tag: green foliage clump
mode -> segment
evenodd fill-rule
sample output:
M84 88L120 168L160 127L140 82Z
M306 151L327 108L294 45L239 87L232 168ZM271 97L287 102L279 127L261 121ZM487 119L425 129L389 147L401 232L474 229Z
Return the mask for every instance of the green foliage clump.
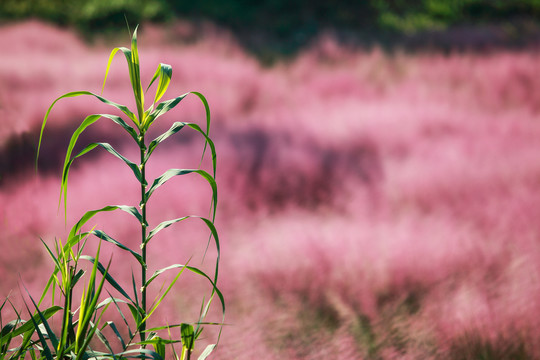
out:
M60 193L60 205L63 197L66 211L69 171L74 161L97 148L102 148L129 167L140 187L140 202L136 205L107 205L99 209L86 211L71 229L65 241L56 240L53 247L43 243L55 267L38 301L29 296L30 300L25 303L29 319L25 322L23 314L12 305L16 319L4 324L1 311L10 303L7 299L0 306L0 359L24 359L28 355L34 359L122 359L135 358L161 360L167 358L166 349L170 348L169 356L177 360L188 360L201 333L213 298L218 297L224 314L224 299L217 285L220 251L218 234L214 224L217 203L216 166L216 150L209 136L210 111L207 99L199 92L190 92L161 102L171 81L172 66L160 63L148 86L143 88L141 81L137 40L137 29L134 30L130 48L121 47L113 49L109 58L103 86L104 87L112 60L119 51L123 54L128 66L132 91L136 106L135 111L89 91L75 91L59 96L47 110L42 125L38 147L38 156L46 123L53 107L61 99L82 96L90 96L120 112L121 116L103 113L87 115L71 136L63 168ZM157 234L175 224L191 219L202 220L209 232L207 248L212 240L217 252L212 274L187 264L169 264L150 275L148 268L152 262L147 258L147 250ZM172 178L188 174L199 175L210 187L212 192L209 218L191 215L165 220L152 227L147 218L148 203L155 191ZM147 179L146 168L155 149L183 129L190 129L201 135L205 142L202 158L208 150L211 156L211 172L200 169L169 169L151 182ZM171 324L150 324L150 320L185 270L189 271L208 283L210 291L203 299L196 321ZM73 152L80 135L88 128L101 119L110 120L119 126L118 130L127 132L139 149L140 158L135 161L129 160L108 143L96 142L87 145L74 156ZM156 120L174 108L190 93L199 98L206 111L206 130L194 123L174 122L170 129L151 141L147 137L147 131ZM96 227L87 230L87 223L98 214L122 211L134 217L134 230L140 231L140 246L132 249ZM132 257L139 267L139 275L132 274L132 280L126 284L117 281L110 269L111 261L105 265L99 259L102 242ZM147 302L149 286L164 273L176 272L174 279L158 293L153 302ZM95 257L84 254L87 242L98 240L99 244ZM216 344L210 344L198 358L204 360L212 351ZM156 83L155 95L145 104L145 94ZM181 344L180 356L176 351L175 344ZM52 299L52 305L47 307L45 299ZM109 309L116 309L114 315L110 316ZM181 335L176 337L171 334L175 331ZM106 336L107 332L113 334L112 339Z
M540 19L540 2L533 0L514 1L496 0L459 0L455 1L439 0L425 0L414 2L403 0L375 0L373 1L379 20L379 26L383 29L411 33L427 30L441 30L453 25L474 25L499 24L526 19Z
M0 4L0 17L3 21L18 20L29 18L37 18L64 26L72 26L84 32L97 31L106 31L124 29L120 24L125 24L125 17L136 23L147 21L162 21L167 13L167 4L162 0L84 0L80 1L58 0L3 0Z
M535 0L510 1L502 0L422 0L416 1L396 0L342 1L335 3L322 0L274 0L258 1L236 0L221 1L215 0L200 1L144 0L83 0L75 2L66 0L3 0L0 4L0 20L9 20L35 17L63 25L73 26L85 32L92 31L103 31L111 28L118 28L118 24L123 23L124 15L133 22L154 21L162 22L175 17L186 18L192 20L209 20L234 31L242 38L259 38L298 44L315 35L322 29L332 29L348 31L377 37L377 33L394 32L414 33L419 31L444 29L450 26L464 24L497 24L503 22L527 19L536 20L540 19L540 3Z

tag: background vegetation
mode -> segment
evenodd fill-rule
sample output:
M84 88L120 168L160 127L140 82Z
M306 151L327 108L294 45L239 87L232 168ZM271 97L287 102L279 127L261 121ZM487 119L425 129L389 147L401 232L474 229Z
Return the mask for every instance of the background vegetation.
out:
M227 324L214 359L497 359L540 359L540 231L539 227L540 131L540 54L525 46L535 43L538 32L538 3L534 1L351 1L329 8L321 1L219 2L175 3L163 1L79 1L76 7L67 1L4 1L0 4L4 25L0 29L0 202L0 294L8 294L22 277L31 293L39 292L49 264L37 238L50 242L65 229L63 218L57 218L58 185L67 144L62 142L86 113L103 111L94 104L78 99L55 109L38 174L34 170L35 148L44 111L57 94L86 87L99 92L109 50L98 41L87 43L89 32L126 35L124 13L132 23L141 22L141 72L150 77L160 60L173 65L173 93L196 89L206 94L212 109L219 166L220 205L216 221L223 247L219 285L227 301ZM78 198L70 203L69 214L75 215L114 199L115 203L132 203L141 189L129 185L130 172L116 172L116 160L97 153L73 168L69 183ZM201 213L207 210L208 189L195 181L184 187L171 183L169 195L155 198L150 216L156 219L178 213ZM167 232L158 240L169 252L155 250L149 255L165 262L192 255L193 242L203 229L185 223L177 232ZM197 167L201 159L190 155L203 144L187 136L157 151L150 175L160 175L172 161ZM193 297L205 284L186 276L174 291L174 301L155 316L171 323L197 311ZM128 156L139 154L124 137L116 136L105 123L84 134L87 142L103 138ZM343 46L344 42L444 49L494 49L486 52L388 52L373 48ZM100 218L106 229L123 229L116 237L129 246L138 246L138 234L129 230L129 219ZM130 89L128 75L111 76L104 95L125 103ZM175 121L195 121L204 117L199 104L186 99ZM297 54L294 58L265 67L237 42L267 59L274 54ZM111 269L124 281L130 281L130 265ZM193 42L180 40L208 26ZM13 22L34 16L49 21ZM215 334L211 328L201 341L207 342ZM163 123L156 123L155 130L167 131ZM115 173L111 187L105 180ZM195 254L204 254L204 245Z
M86 35L97 32L109 32L124 28L124 15L133 23L150 22L166 22L176 18L186 19L200 23L209 21L232 31L246 47L260 54L270 52L285 54L293 53L323 31L332 31L343 40L369 46L375 42L390 46L405 42L407 46L454 47L477 47L479 40L471 42L469 37L459 30L465 28L476 33L474 37L493 45L525 45L536 39L540 17L540 2L536 0L507 1L503 0L418 0L414 1L398 0L343 1L333 2L322 0L273 0L259 1L237 0L176 1L170 0L83 0L79 1L59 0L5 0L0 3L0 21L19 20L34 17L60 25L74 27ZM434 40L433 33L439 34Z
M218 155L219 208L216 222L222 246L219 286L227 300L227 325L213 359L449 359L540 359L540 193L537 186L540 178L540 101L539 54L531 51L499 51L486 54L414 54L351 50L326 37L291 60L265 68L227 36L214 35L190 44L168 44L171 29L142 25L139 41L143 82L148 83L159 60L174 66L171 94L193 89L205 93L212 110L212 134ZM68 137L86 114L107 110L81 97L53 109L37 175L34 170L35 148L45 110L57 94L76 89L100 90L110 46L87 44L69 30L34 21L0 27L0 177L0 294L8 294L22 278L31 294L40 293L51 263L38 238L49 243L66 232L63 216L57 217L58 191ZM136 203L141 190L131 180L130 168L118 168L118 159L95 151L70 171L71 200L68 204L68 224L89 209L111 204ZM177 214L198 214L208 212L209 187L193 178L169 183L151 199L150 222ZM184 223L155 239L162 248L150 248L149 258L165 263L178 261L198 264L207 246L194 240L207 233L204 224ZM195 168L200 164L201 138L188 136L165 143L154 154L148 177L157 177L171 166ZM200 309L195 297L208 287L197 277L183 275L171 293L171 302L155 316L165 324L188 319ZM106 121L84 132L83 143L105 140L128 158L140 154L128 136L115 133ZM100 228L130 248L139 246L140 234L132 229L132 217L100 216ZM114 60L104 96L126 104L131 87L121 59ZM204 112L196 98L181 102L173 121L202 121ZM110 270L119 282L131 281L132 259L116 254ZM212 326L201 336L202 348L217 334ZM155 137L169 128L169 121L154 124ZM222 314L213 312L208 318L219 322ZM111 257L104 245L100 258ZM96 253L95 243L88 243L88 251Z

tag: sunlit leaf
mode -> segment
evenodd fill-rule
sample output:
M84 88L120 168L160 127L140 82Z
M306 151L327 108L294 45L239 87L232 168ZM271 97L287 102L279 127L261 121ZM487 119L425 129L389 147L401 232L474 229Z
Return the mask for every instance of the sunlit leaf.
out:
M216 344L209 344L205 349L200 355L198 358L198 360L204 360L212 353L216 346Z
M146 198L145 200L148 200L154 191L165 183L172 178L176 176L187 175L185 174L196 173L202 177L207 180L210 185L212 189L212 196L214 207L217 202L217 185L213 177L204 170L190 169L169 169L163 174L154 180L153 184L150 187L145 194Z
M148 86L147 91L158 77L159 81L154 100L154 105L159 101L166 91L171 80L172 74L172 67L167 64L160 63L153 77Z
M93 96L102 102L106 104L114 107L118 109L128 116L132 121L138 125L138 122L134 114L125 106L111 101L101 96L88 91L76 91L67 93L55 99L48 109L43 120L39 138L36 159L36 167L40 151L43 135L47 120L52 109L56 103L60 100L64 98L81 96L84 95Z
M67 217L66 207L67 209L67 191L69 171L74 160L82 156L95 148L99 146L103 148L116 157L124 161L133 172L138 181L141 182L143 181L141 173L137 165L116 151L110 144L106 143L92 143L88 145L75 156L71 159L69 159L73 147L70 142L70 147L66 156L63 171L61 188L60 197L60 202L63 193L64 197L64 211Z
M118 205L110 205L104 207L100 209L88 211L82 216L75 226L73 226L69 234L69 238L75 238L77 234L86 223L89 220L98 213L119 210L121 210L134 216L140 223L144 223L142 217L137 208L132 206Z
M145 120L145 130L159 117L163 115L174 108L182 100L190 93L186 93L173 99L167 100L162 102L157 105L155 109L149 114Z

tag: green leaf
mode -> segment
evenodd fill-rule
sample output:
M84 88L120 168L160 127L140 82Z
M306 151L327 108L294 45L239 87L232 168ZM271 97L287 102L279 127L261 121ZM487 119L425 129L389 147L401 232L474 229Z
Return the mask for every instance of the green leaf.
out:
M155 190L172 178L176 176L184 175L192 173L196 173L203 177L210 185L212 189L212 201L215 207L217 203L217 185L213 177L204 170L190 169L169 169L163 174L159 177L155 179L153 183L147 191L145 195L147 201Z
M136 36L137 29L136 28L132 38L132 49L128 49L124 47L119 47L112 50L108 61L102 89L103 92L112 60L119 50L123 53L127 63L133 93L135 97L138 114L138 118L133 115L129 117L139 128L142 123L138 120L142 120L143 112L144 95L142 92L142 88L140 78L139 60L138 55Z
M156 92L154 100L154 105L159 101L166 91L171 80L172 76L172 67L167 64L160 63L149 85L146 91L151 87L155 80L159 78L159 83Z
M115 360L117 359L111 346L108 340L99 329L99 328L96 327L96 334L98 338L105 346L110 353L113 359Z
M94 143L87 146L77 155L71 160L71 156L73 149L81 133L89 126L98 120L103 117L109 118L118 123L120 121L131 130L130 134L137 140L137 136L132 128L125 124L121 118L106 114L95 114L87 117L85 119L72 135L65 158L64 162L61 187L60 196L60 203L63 195L64 195L64 210L66 210L67 202L67 189L69 170L73 161L77 158L85 154L93 149L97 146L101 146L111 153L125 162L133 171L138 180L141 181L141 175L137 166L133 163L121 155L108 144L104 143Z
M30 295L28 291L25 286L26 293L28 293L29 297L35 308L37 313L40 324L45 327L46 332L49 339L54 349L57 349L58 345L58 340L55 334L50 327L44 314L39 310L38 306ZM36 329L41 341L42 337L41 332L38 328L39 324L33 317L31 319L35 329ZM30 313L28 306L25 301L25 305L29 313ZM45 343L45 347L46 343L43 339L42 343Z
M204 95L198 92L190 92L199 97L205 108L206 118L206 126L207 128L206 133L208 139L210 127L210 109L207 100ZM206 150L206 149L206 142L203 150L203 154L202 156L203 158ZM215 163L214 165L214 170L215 168ZM214 175L215 177L215 172Z
M118 353L115 355L128 358L147 359L151 358L155 360L163 360L161 356L154 351L153 351L146 349L132 349L134 350L129 350Z
M222 306L223 314L225 311L225 304L223 296L221 292L217 287L215 281L212 280L206 273L199 269L191 266L178 264L176 264L157 270L147 281L145 285L146 287L156 278L161 274L166 271L173 269L181 269L180 273L179 273L175 279L171 284L167 290L167 293L176 281L180 274L186 269L205 278L209 281L213 288L212 297L215 292L220 299ZM165 293L162 298L167 294ZM150 316L149 314L147 318Z
M205 223L211 232L211 237L209 238L213 237L215 241L217 251L217 255L215 275L215 279L217 282L217 277L220 258L220 244L218 234L214 224L213 221L210 220L203 217L197 217L200 218ZM209 244L209 243L208 243L207 248L208 250ZM210 238L209 241L210 243ZM206 255L206 250L205 253Z
M205 146L205 150L206 148L206 144L211 147L212 164L213 174L214 179L216 175L216 159L217 157L214 144L213 142L207 134L196 124L191 123L187 123L186 125L202 134L205 138L206 141ZM204 153L203 151L203 155L204 157Z
M157 146L159 144L166 139L179 131L184 127L187 126L195 130L205 137L205 142L211 149L212 163L213 175L214 179L216 175L216 155L215 146L212 140L208 136L200 127L199 125L192 123L179 122L175 122L168 131L164 133L155 139L149 144L147 153L144 162L146 162Z
M171 220L165 221L156 226L153 230L151 230L146 239L144 244L146 245L158 232L170 226L171 225L189 218L189 216L185 216L183 217Z
M136 100L139 118L141 125L143 125L144 121L144 94L142 90L142 87L140 75L140 68L138 51L137 40L137 33L138 25L133 32L131 44L131 64L128 60L128 65L130 69L130 79L135 97Z
M134 294L135 302L134 304L137 306L139 306L138 296L137 293L137 289L135 280L133 270L132 272L132 286Z
M147 314L142 321L144 323L154 312L159 306L168 293L169 293L173 286L177 281L180 276L186 268L189 268L186 266L180 266L176 267L181 269L178 273L161 296L156 301L152 308ZM148 280L144 286L145 287L147 287L150 282ZM152 281L156 276L158 275L154 276L153 275Z
M209 344L205 349L200 355L198 358L198 360L205 360L212 352L215 349L216 345L217 344Z
M213 142L203 130L196 124L191 123L175 122L168 131L164 133L150 143L149 145L147 154L143 162L147 162L151 154L155 149L157 145L172 135L179 131L185 126L187 126L195 130L204 136L206 141L205 143L209 146L211 150L212 162L212 166L213 178L215 179L216 173L216 153L215 146ZM214 196L213 201L211 205L211 210L212 220L214 220L216 211L217 201L217 188L214 192ZM174 169L169 170L174 172ZM215 180L214 180L210 180L213 181L215 184Z
M163 115L177 106L180 101L184 99L190 93L186 93L175 98L168 100L162 102L156 106L155 110L150 112L145 120L145 125L144 130L148 129L151 124L159 117Z
M217 281L217 274L219 265L220 257L220 244L218 234L214 224L211 220L198 216L185 216L180 218L165 221L156 226L153 230L150 231L148 235L144 244L145 245L160 231L178 222L191 218L198 218L202 220L206 225L209 229L211 233L205 252L206 253L209 247L211 238L213 237L215 241L217 251L216 270L216 275L215 277Z
M192 325L183 323L181 325L181 336L183 347L190 351L193 349L194 340L194 329Z
M15 329L18 324L21 323L22 320L18 319L19 320L15 320L11 321L8 323L1 329L0 334L0 343L2 342L2 338L6 336L11 333L13 329Z
M150 339L137 343L139 345L151 345L154 347L155 351L158 355L164 359L166 358L166 354L165 347L166 344L172 344L177 343L180 341L172 340L167 340L162 338L158 336L155 336Z
M38 329L37 333L42 347L42 349L39 353L46 358L48 360L54 360L50 349L42 333ZM38 326L32 317L32 319L33 324L36 328L36 330Z
M77 359L81 357L82 353L84 353L97 329L100 320L107 308L109 304L106 304L94 326L91 322L92 316L97 310L97 303L105 282L105 276L103 276L96 290L95 287L95 279L97 274L98 268L101 241L100 243L96 253L94 265L91 273L89 282L86 293L87 296L81 304L80 310L79 325L77 331L75 348L78 353ZM108 272L110 262L105 271ZM87 330L90 325L90 330L87 334ZM83 341L81 346L81 340Z
M15 329L12 333L13 337L29 332L33 332L36 328L37 325L41 324L42 320L41 316L39 314L35 314L30 321L25 322L19 327ZM52 306L40 312L44 319L48 319L63 308L59 306ZM0 339L0 345L4 344L6 339L2 337Z
M132 206L118 205L110 205L104 207L100 209L89 211L85 213L71 230L69 234L69 238L77 238L76 234L80 232L81 228L85 225L87 221L97 214L102 212L106 212L118 210L121 210L132 215L141 223L143 222L142 217L137 208ZM73 246L74 243L68 240L68 244L65 245ZM146 227L149 224L145 223Z
M132 304L127 303L128 307L129 308L132 315L132 317L136 324L138 329L141 326L143 317L145 316L142 308L138 306L135 306Z
M133 302L129 296L125 291L110 274L111 273L106 272L106 270L104 266L99 262L98 263L98 269L102 275L104 275L107 281L114 288L122 295L130 301ZM95 262L95 258L85 255L83 255L79 258L87 260L93 263Z
M58 258L56 258L50 249L44 241L40 238L40 240L45 247L47 251L47 252L53 261L55 265L56 268L60 270L62 266L61 266L59 261Z
M52 109L57 102L63 98L74 97L85 95L96 97L100 101L106 104L114 107L118 109L128 116L134 123L138 125L137 119L133 113L125 106L111 101L101 96L88 91L73 91L65 94L55 99L48 109L43 120L39 138L37 153L36 158L36 168L37 166L37 161L39 157L39 154L44 131L49 115Z
M77 272L77 274L73 277L72 282L72 287L76 287L75 286L80 279L84 274L85 273L82 269Z
M101 239L113 244L125 251L131 253L142 266L146 267L146 265L141 255L114 239L104 232L100 230L93 230L89 232L100 239Z
M126 346L125 342L113 321L108 321L107 324L113 331L120 342L123 350L127 349L126 348ZM125 319L122 313L121 316ZM131 334L130 332L130 336L131 338Z
M92 143L87 146L77 155L70 161L72 161L76 158L81 156L92 150L98 146L103 148L116 157L124 161L133 172L139 182L143 182L141 173L137 165L128 159L126 158L113 148L110 144L106 143L102 143L98 142L99 143Z
M182 129L186 124L187 123L179 122L175 122L168 131L162 134L158 137L152 141L150 143L148 147L147 153L144 160L146 162L157 146L160 143L172 135L176 133Z

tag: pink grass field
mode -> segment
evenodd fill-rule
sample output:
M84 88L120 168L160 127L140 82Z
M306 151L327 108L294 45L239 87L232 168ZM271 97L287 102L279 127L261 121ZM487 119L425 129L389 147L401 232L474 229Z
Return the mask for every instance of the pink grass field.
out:
M226 36L213 29L193 42L182 41L190 26L181 24L164 29L142 25L139 41L143 84L148 82L160 61L174 66L169 98L193 90L207 95L213 118L211 133L218 152L219 205L216 225L220 234L222 254L219 284L226 298L226 324L214 359L540 359L540 85L538 52L498 52L486 54L385 54L381 51L357 52L339 46L325 36L292 60L265 69ZM0 27L0 295L17 297L21 281L38 297L52 265L38 238L50 243L66 235L63 212L57 213L61 165L70 134L85 115L109 110L92 99L65 99L56 104L46 128L39 173L35 174L32 156L45 110L58 95L79 89L100 92L109 52L115 46L129 46L128 35L120 43L87 45L71 33L35 21ZM110 154L96 150L90 157L81 159L70 175L68 199L68 225L88 210L111 204L137 204L138 186L129 169ZM190 214L207 215L210 198L208 186L194 176L175 179L159 190L149 204L150 223ZM199 264L208 239L203 225L194 221L165 229L150 246L151 269L187 261ZM157 149L149 172L154 178L168 168L196 168L203 143L191 130L184 130ZM178 283L161 317L169 322L194 321L208 287L188 275ZM138 247L137 225L124 213L98 217L94 222L128 246ZM113 64L103 96L131 105L126 61L119 55ZM137 149L115 125L102 120L84 140L105 139L125 156L136 159ZM155 125L155 137L174 121L190 121L204 125L204 108L193 95ZM115 252L111 269L118 279L130 282L132 265ZM214 340L218 328L207 327L199 346ZM211 245L205 265L209 270L216 251ZM211 321L221 321L217 301ZM108 247L102 256L109 257L114 251Z

